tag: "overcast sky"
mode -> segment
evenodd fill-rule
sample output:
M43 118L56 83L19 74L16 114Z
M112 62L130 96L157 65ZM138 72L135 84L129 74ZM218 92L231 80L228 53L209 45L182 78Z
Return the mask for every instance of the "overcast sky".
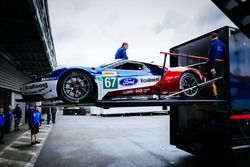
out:
M162 64L163 56L158 53L161 51L168 51L172 47L208 32L227 25L236 27L210 0L119 0L48 0L50 16L50 20L58 64L65 66L96 66L113 60L116 51L121 45L125 41L129 43L129 48L127 52L129 59L149 62L153 61L157 64Z

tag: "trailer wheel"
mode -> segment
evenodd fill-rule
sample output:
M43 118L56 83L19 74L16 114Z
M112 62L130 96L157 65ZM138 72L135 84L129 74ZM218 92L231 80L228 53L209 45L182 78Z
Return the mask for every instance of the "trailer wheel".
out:
M181 76L179 84L181 90L187 89L189 90L182 93L181 96L185 98L189 98L194 97L199 93L199 89L198 87L194 88L191 87L193 87L198 85L200 81L199 80L197 76L192 73L188 72L186 72ZM188 89L189 88L191 88L193 89Z

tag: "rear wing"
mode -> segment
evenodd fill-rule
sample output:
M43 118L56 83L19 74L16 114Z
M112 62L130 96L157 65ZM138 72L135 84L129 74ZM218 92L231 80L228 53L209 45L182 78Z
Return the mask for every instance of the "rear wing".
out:
M206 61L210 60L209 58L205 57L192 55L184 54L171 53L167 52L160 52L160 54L164 54L164 58L163 69L165 69L166 65L166 63L167 55L171 56L184 57L188 58L197 59L203 60L205 61L200 63L188 65L187 67L192 67L200 65L206 64ZM215 61L222 62L224 61L221 59L215 59Z
M172 56L176 56L190 58L198 59L203 60L209 60L209 58L205 57L192 55L184 54L171 53L167 52L160 52L160 54L164 54L166 56L168 55ZM215 59L215 61L223 62L223 60L221 59Z

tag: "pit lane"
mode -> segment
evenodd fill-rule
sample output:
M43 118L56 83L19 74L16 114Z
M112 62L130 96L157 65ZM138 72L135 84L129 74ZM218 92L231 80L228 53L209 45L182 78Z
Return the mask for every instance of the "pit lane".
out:
M169 144L169 115L145 116L128 116L124 117L118 116L112 117L90 116L63 116L61 110L58 114L57 122L53 127L51 132L35 164L35 167L58 166L86 166L91 167L116 166L123 167L127 166L134 167L143 167L147 166L152 167L175 166L179 167L184 166L209 166L214 165L214 162L209 162L205 160L178 149L176 147Z

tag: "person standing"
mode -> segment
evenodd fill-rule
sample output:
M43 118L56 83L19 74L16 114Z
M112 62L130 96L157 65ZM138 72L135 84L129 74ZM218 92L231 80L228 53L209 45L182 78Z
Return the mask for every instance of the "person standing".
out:
M57 110L56 107L51 107L52 121L53 124L55 124L56 114Z
M33 111L33 106L31 103L28 107L27 112L27 116L28 128L31 129L31 114Z
M27 103L25 106L25 124L29 123L28 122L29 112L29 105Z
M115 59L128 59L128 57L126 51L128 48L128 43L124 42L122 45L117 51L115 55Z
M51 116L51 107L48 106L46 107L45 108L47 116L47 124L50 124Z
M225 50L225 44L219 40L219 37L217 33L212 33L210 37L211 42L208 48L208 57L209 59L207 63L206 70L206 78L209 80L215 79L218 74L218 69L220 64L216 61L216 59L220 59L223 57ZM218 99L218 92L216 84L213 81L211 84L212 93L215 99Z
M22 111L20 107L20 104L17 104L13 112L14 117L15 121L14 127L14 131L19 131L20 129L19 128L19 124L22 117Z
M11 129L11 125L12 119L13 118L12 115L12 107L10 104L5 111L5 132L8 133L9 133Z
M3 109L3 107L0 107L0 144L4 144L3 140L5 127L5 117Z
M30 114L31 121L30 119L31 129L31 145L39 144L41 142L37 141L38 136L37 135L39 132L39 128L41 120L41 114L38 108L38 106L35 106L34 112L33 110Z

